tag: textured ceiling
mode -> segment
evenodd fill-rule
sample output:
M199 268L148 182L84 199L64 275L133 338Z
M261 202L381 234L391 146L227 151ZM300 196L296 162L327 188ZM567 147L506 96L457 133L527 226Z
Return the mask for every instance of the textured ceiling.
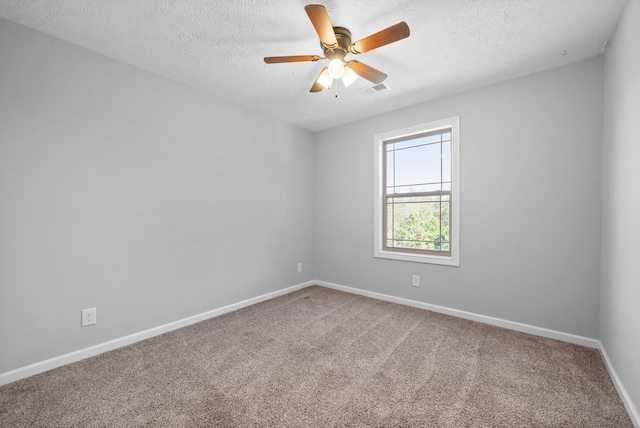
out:
M376 0L324 1L333 25L348 27L355 41L401 21L406 21L412 31L409 38L360 55L357 59L390 75L385 82L392 89L366 96L359 89L372 85L360 77L349 89L339 86L337 99L334 90L314 94L308 91L326 60L313 63L264 64L263 56L322 54L316 33L304 10L305 0L135 0L0 0L0 16L108 56L190 85L251 108L263 111L312 131L317 131L465 90L572 63L601 54L620 17L627 0Z

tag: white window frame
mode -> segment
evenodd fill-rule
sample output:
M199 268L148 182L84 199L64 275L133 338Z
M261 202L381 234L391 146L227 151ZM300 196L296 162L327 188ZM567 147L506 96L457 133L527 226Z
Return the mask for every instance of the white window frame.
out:
M387 259L452 266L459 266L460 244L460 120L459 116L444 119L386 132L374 135L374 257ZM384 143L387 141L451 128L451 181L451 209L450 236L451 256L428 254L418 254L414 252L404 252L400 250L388 251L383 250L383 241L385 237L383 226L384 167L383 163L384 155Z

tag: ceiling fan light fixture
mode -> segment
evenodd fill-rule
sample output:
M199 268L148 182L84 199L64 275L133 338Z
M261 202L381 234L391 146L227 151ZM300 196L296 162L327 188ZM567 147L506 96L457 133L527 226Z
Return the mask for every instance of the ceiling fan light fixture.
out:
M328 68L328 75L333 79L338 79L342 77L344 73L345 69L344 65L342 60L338 58L335 58L330 61Z
M350 86L359 76L379 86L386 78L386 74L361 62L354 60L345 61L345 56L349 54L358 55L401 40L410 36L409 26L403 21L352 43L351 33L346 27L333 26L325 6L317 4L308 4L304 8L319 38L320 46L324 54L324 58L317 55L303 55L264 57L264 62L270 64L296 62L312 62L324 59L330 60L328 66L323 68L308 92L316 93L332 86L334 80L341 79L346 87Z
M317 83L321 85L325 88L330 88L333 80L330 76L328 69L328 67L326 67L317 78Z
M358 76L349 66L345 66L347 67L344 67L344 71L342 77L342 81L345 86L345 87L349 87L357 78Z

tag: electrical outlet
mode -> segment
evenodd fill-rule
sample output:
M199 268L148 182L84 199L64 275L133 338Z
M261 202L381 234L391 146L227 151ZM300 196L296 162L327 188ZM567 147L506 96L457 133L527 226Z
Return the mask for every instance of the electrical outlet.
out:
M81 312L81 326L83 327L96 324L96 308L90 308L88 309L83 309Z
M416 275L413 275L412 280L412 285L415 287L420 287L420 276Z
M297 272L302 272L303 268L303 266L301 262L297 264Z

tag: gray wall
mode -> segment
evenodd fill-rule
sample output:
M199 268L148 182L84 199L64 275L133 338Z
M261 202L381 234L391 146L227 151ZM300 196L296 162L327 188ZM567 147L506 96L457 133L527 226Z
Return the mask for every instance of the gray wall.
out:
M640 409L640 252L640 98L640 56L639 52L640 30L640 0L629 0L624 13L606 55L605 68L605 107L602 188L602 280L600 337L617 373L637 408Z
M594 338L598 337L600 234L600 164L602 134L603 58L599 58L408 108L316 134L315 153L315 182L316 186L314 252L316 277L334 283ZM373 258L373 134L457 115L461 121L461 251L459 268ZM421 275L421 288L411 287L412 274Z
M0 273L0 373L313 279L312 258L313 134L264 115L6 21L0 20ZM97 306L97 326L80 328L80 309ZM304 262L304 273L296 273L297 262Z

